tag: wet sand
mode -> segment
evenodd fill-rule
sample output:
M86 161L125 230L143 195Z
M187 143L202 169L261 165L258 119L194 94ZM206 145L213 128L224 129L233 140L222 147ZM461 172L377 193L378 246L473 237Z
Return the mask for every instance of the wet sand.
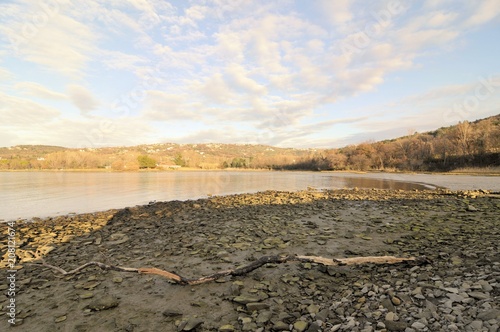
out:
M17 263L16 268L16 324L10 328L20 331L347 331L449 330L492 331L498 328L500 316L500 242L499 195L483 191L424 191L348 190L310 191L296 192L266 192L215 197L190 201L173 201L95 213L40 219L33 223L17 222L15 226ZM394 255L402 257L427 256L433 263L425 266L377 265L329 267L307 263L290 263L266 266L240 277L229 277L210 283L193 286L176 285L162 277L89 268L73 276L63 276L46 267L30 265L37 262L31 253L37 249L48 263L69 270L90 261L129 267L155 267L174 272L186 277L198 277L248 263L264 255L291 254L338 257ZM7 253L0 264L1 290L6 296L1 304L5 314L8 310ZM7 252L8 226L0 225L2 253ZM6 314L0 326L10 327Z

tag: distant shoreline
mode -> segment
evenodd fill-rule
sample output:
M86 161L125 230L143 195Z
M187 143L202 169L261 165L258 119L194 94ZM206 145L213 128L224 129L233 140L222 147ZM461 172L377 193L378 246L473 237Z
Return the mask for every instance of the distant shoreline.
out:
M162 172L212 172L216 171L239 172L263 172L267 171L284 172L310 172L333 173L369 174L419 174L442 175L459 175L482 176L500 176L500 168L491 169L487 167L483 168L475 168L445 172L420 171L378 170L359 171L353 170L322 170L318 171L310 170L286 170L264 169L252 169L248 168L244 169L238 168L232 168L204 169L185 167L187 168L175 169L152 169L130 170L117 170L97 168L93 169L19 169L15 170L11 169L0 170L0 172L88 172L113 173Z

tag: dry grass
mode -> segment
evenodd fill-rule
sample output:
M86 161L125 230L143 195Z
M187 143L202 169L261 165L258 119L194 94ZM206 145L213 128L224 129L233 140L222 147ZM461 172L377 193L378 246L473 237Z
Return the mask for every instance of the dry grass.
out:
M500 166L496 166L494 167L473 167L459 168L452 171L450 171L450 173L461 174L469 174L490 175L500 175Z

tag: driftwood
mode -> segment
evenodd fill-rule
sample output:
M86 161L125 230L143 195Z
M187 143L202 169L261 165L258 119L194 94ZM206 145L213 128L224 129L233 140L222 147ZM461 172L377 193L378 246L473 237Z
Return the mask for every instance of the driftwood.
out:
M327 258L315 256L279 255L272 256L263 256L247 265L223 271L220 271L207 276L193 279L186 278L177 274L156 268L133 268L116 266L93 261L82 265L70 271L66 271L59 267L46 263L44 259L39 256L38 257L42 264L31 264L29 265L44 266L53 270L63 275L73 275L91 266L96 266L104 270L112 270L122 272L132 272L142 274L149 274L162 276L175 283L182 285L196 285L216 280L228 276L241 276L246 274L267 264L279 264L289 262L303 262L316 263L329 266L354 265L367 264L389 264L408 263L412 265L421 265L431 263L426 257L420 257L400 258L392 256L375 256L344 258Z

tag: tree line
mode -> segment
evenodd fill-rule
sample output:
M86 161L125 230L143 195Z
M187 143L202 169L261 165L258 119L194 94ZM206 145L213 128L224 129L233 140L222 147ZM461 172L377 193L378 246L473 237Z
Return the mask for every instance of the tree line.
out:
M338 170L355 170L364 171L371 170L434 171L449 171L460 168L471 167L500 167L500 115L471 123L464 121L455 126L439 129L433 132L421 133L414 132L410 135L396 139L378 142L367 142L338 149L325 150L311 155L293 164L284 165L283 169Z
M424 133L413 132L406 136L395 139L377 142L367 142L336 149L289 149L264 146L217 144L217 149L206 145L175 145L175 150L171 147L165 148L160 145L155 149L142 146L125 148L79 149L68 149L56 147L32 146L0 149L0 169L108 169L120 171L133 171L141 169L168 168L172 166L202 169L225 169L229 168L246 169L299 170L350 170L365 171L369 170L404 171L448 171L459 168L470 167L500 167L500 114L489 118L473 122L463 121L456 125Z

